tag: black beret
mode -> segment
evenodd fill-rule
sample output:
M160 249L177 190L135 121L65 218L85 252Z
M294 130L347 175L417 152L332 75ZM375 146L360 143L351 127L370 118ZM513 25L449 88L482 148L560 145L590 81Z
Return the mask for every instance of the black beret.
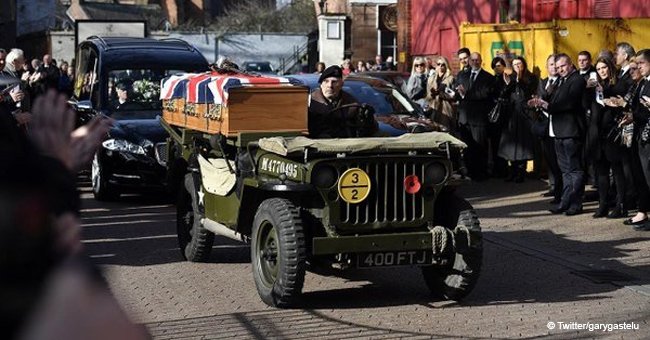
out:
M322 83L323 80L330 77L341 78L342 80L343 75L341 67L336 65L332 65L325 69L320 76L318 80L318 83Z

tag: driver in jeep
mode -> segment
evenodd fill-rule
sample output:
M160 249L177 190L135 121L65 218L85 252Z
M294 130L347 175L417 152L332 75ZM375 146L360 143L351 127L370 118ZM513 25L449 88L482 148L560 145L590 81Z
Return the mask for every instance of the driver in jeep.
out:
M337 138L366 137L371 136L378 131L376 122L373 115L374 111L370 105L359 104L353 96L342 90L343 86L343 73L341 67L334 65L324 70L318 81L321 86L310 94L308 114L308 126L310 138Z

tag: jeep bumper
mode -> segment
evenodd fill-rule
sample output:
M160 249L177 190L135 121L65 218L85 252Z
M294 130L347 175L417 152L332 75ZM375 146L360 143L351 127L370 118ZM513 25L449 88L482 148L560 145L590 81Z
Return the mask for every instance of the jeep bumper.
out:
M418 250L423 249L432 250L432 232L416 232L374 235L344 236L334 237L314 237L312 246L313 255L323 255L343 253L353 253L391 251Z

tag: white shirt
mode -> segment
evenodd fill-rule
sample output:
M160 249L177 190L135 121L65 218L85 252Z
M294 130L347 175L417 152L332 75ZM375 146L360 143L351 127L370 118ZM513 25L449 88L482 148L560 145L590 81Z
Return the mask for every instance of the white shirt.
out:
M625 66L621 68L621 76L625 75L628 72L630 65L628 64L626 65Z
M546 85L545 89L548 89L551 84L551 83L556 82L556 80L560 77L554 76L556 77L549 77L547 82Z

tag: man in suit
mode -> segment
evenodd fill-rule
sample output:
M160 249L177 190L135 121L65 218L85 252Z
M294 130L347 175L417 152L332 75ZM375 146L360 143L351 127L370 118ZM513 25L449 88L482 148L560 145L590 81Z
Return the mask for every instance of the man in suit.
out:
M482 59L479 53L473 52L470 56L469 61L470 71L460 72L457 78L457 91L456 95L459 102L458 110L459 114L459 131L462 139L468 146L465 161L466 159L469 174L473 179L478 181L487 179L487 152L487 116L494 104L492 98L495 78L490 74L482 69Z
M540 114L537 122L533 125L534 134L541 138L542 150L545 159L549 169L549 194L553 196L552 204L560 204L563 187L562 174L558 164L557 157L555 150L555 139L549 135L549 113L539 108ZM545 101L549 101L554 91L557 87L560 79L555 64L555 54L551 54L547 59L546 65L548 76L541 81L537 93L538 97ZM529 106L535 106L532 102Z
M629 67L630 61L634 58L636 53L634 49L628 42L622 42L617 44L616 48L615 61L616 64L619 69L619 72L617 76L617 80L624 82L628 88L634 83L630 76Z
M563 189L561 200L558 206L549 210L555 214L564 213L568 216L575 215L582 213L582 204L584 189L584 172L581 158L583 139L586 127L584 108L582 100L586 85L585 81L575 69L569 56L563 53L556 56L555 63L560 79L559 83L548 101L540 100L539 105L550 114L549 135L555 138L555 149L558 160L558 164L562 173Z
M641 181L640 174L635 177L635 185L639 186L646 185L644 189L650 190L650 162L647 161L650 159L650 49L643 49L637 53L636 59L636 63L643 79L639 85L639 90L632 100L633 116L635 127L635 135L638 142L637 154L632 156L637 164L636 170L642 172L645 182ZM645 203L639 189L639 213L644 212L645 218L637 223L634 218L627 220L626 224L633 225L635 230L650 231L650 223L647 217L649 212L650 204L645 196ZM637 168L640 162L641 169ZM646 222L641 225L639 222Z
M459 61L459 73L457 76L461 73L469 71L471 69L469 61L470 55L470 51L468 48L464 47L460 48L457 52L457 57Z
M577 61L579 74L587 81L589 78L591 72L596 72L595 68L592 64L592 57L589 51L583 50L578 53Z
M617 44L614 57L613 57L618 69L617 78L617 82L625 84L625 88L629 90L635 83L631 76L630 63L635 59L635 50L628 42L622 42ZM633 207L639 199L639 195L645 195L645 192L640 194L637 191L638 186L631 180L626 180L626 205ZM626 179L634 178L634 171L632 168L632 162L623 162L623 168Z

